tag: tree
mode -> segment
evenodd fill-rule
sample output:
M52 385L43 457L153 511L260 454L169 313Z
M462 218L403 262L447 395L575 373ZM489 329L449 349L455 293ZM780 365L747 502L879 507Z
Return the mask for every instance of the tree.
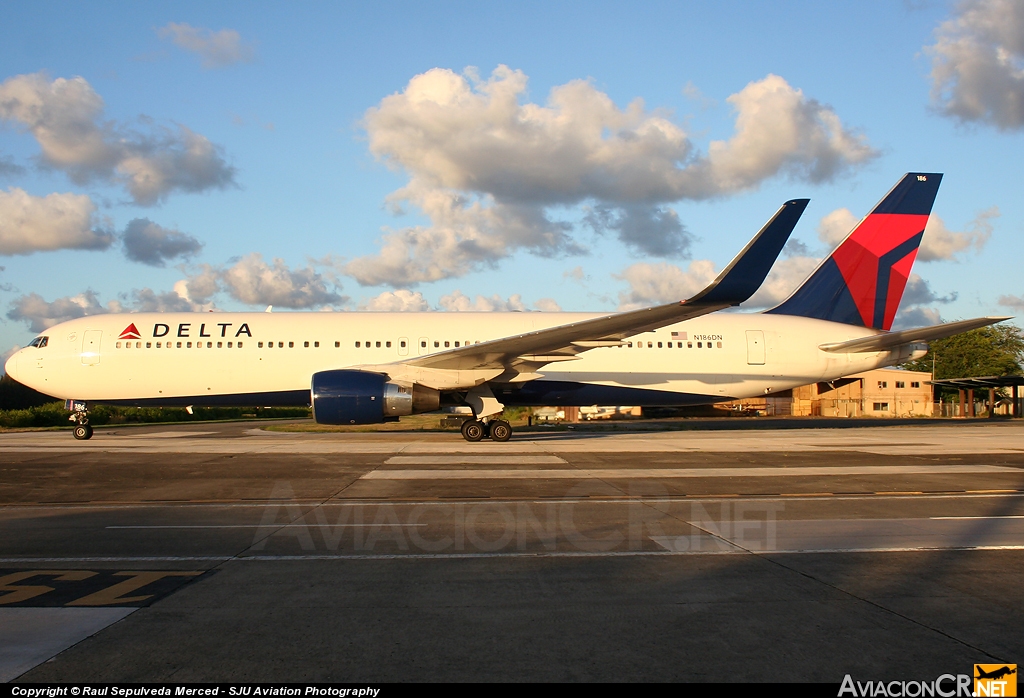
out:
M928 353L922 358L902 364L901 368L919 371L932 372L934 363L935 380L943 379L1016 375L1024 375L1024 339L1021 328L1010 324L1000 324L974 330L942 339L931 341Z

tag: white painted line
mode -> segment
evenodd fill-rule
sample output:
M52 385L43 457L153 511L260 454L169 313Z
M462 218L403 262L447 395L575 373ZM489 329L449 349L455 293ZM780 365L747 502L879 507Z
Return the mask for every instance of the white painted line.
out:
M0 682L9 682L52 657L134 612L137 608L66 608L58 607L44 608L14 607L0 609Z
M474 479L622 479L752 477L887 475L1010 473L1023 474L1020 468L986 465L910 465L906 466L828 466L780 467L692 468L619 468L597 469L509 469L465 470L446 469L430 470L377 470L364 474L360 480L410 480L414 479L435 480Z
M0 558L0 563L79 563L112 562L125 564L157 562L259 562L421 560L448 559L514 558L569 558L666 557L694 555L769 555L865 553L931 552L936 551L1011 551L1024 550L1024 545L983 545L971 546L955 545L951 546L925 546L845 548L827 548L768 550L674 551L670 550L580 551L530 551L442 553L350 554L320 554L229 556L56 557L42 558Z
M301 528L306 529L316 524L282 524L270 523L268 524L233 525L119 525L105 526L108 530L161 529L179 530L184 529L255 529ZM426 523L361 523L357 524L333 524L331 528L356 528L364 527L368 528L428 526Z
M970 521L996 519L1024 519L1024 516L931 516L932 521Z
M384 461L384 465L479 465L510 464L537 465L566 464L565 460L557 456L551 455L543 455L505 453L498 455L463 455L459 454L443 455L403 455L393 456Z

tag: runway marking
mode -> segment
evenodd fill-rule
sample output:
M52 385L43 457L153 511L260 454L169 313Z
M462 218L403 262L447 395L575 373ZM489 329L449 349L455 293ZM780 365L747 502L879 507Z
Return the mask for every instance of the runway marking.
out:
M997 493L990 491L939 491L916 494L901 492L866 492L861 494L807 493L770 493L746 495L716 495L712 494L665 496L656 497L603 495L592 497L509 498L495 497L473 500L477 503L505 504L509 503L612 504L691 502L717 501L727 497L753 502L774 501L790 501L801 498L828 498L834 501L861 501L883 497L891 500L1017 498L1024 497L1024 490L1002 490ZM450 506L468 500L439 498L426 500L409 499L337 500L324 502L318 499L304 500L278 500L258 502L246 501L182 502L178 501L165 503L151 501L119 503L101 502L54 504L33 503L0 505L0 513L9 512L96 509L115 510L169 508L183 509L194 508L242 509L247 508L278 508L285 505L308 506L312 508L389 506Z
M194 437L212 435L219 433L211 431L195 432L182 431L180 432L169 431L165 432L146 433L126 435L110 435L113 436L120 436L123 438L130 438L134 439L145 438L173 438Z
M1005 516L934 516L928 517L934 521L959 521L979 519L1024 519L1024 516L1009 515Z
M184 529L252 529L275 528L309 528L310 524L283 524L271 523L269 524L220 525L117 525L105 526L108 530L161 529L179 530ZM425 523L360 523L356 524L333 524L332 528L373 528L396 527L423 527L429 525Z
M460 455L456 454L443 456L429 455L393 456L384 461L384 465L474 465L503 464L512 463L530 465L566 464L565 460L557 456L551 455L538 455L509 453L498 455Z
M531 470L511 469L463 470L448 469L430 470L374 470L360 477L364 480L411 480L416 479L435 480L474 479L622 479L754 477L881 475L956 474L1009 473L1024 474L1024 470L1013 467L989 465L906 465L902 466L814 466L792 467L682 468L617 468L595 469L535 469Z
M754 550L732 549L709 551L641 550L633 551L534 551L442 553L344 554L253 555L249 556L133 556L0 558L0 563L52 563L109 562L126 564L156 562L208 562L213 563L236 562L342 561L357 561L518 558L564 558L667 557L701 555L756 555L760 556L808 554L975 551L1024 551L1024 545L980 545L976 546L918 546L871 548L820 548L800 550Z

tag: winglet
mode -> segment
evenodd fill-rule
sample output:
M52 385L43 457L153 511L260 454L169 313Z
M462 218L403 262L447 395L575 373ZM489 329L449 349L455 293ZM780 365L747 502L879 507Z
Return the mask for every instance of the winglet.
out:
M752 296L760 287L782 250L809 201L808 199L795 199L785 203L723 271L712 284L684 303L696 303L738 305Z

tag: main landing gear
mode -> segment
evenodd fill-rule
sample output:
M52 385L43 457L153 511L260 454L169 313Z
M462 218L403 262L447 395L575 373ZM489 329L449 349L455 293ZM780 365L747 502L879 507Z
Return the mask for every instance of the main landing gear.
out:
M72 413L68 420L76 423L73 433L74 438L78 440L89 440L93 435L93 428L88 422L88 411L86 403L74 400L66 400L66 408Z
M470 442L477 442L482 440L483 438L488 437L493 441L504 442L510 440L512 433L512 427L507 421L501 420L491 420L487 422L482 421L475 418L469 418L464 421L461 428L461 432L464 439Z

